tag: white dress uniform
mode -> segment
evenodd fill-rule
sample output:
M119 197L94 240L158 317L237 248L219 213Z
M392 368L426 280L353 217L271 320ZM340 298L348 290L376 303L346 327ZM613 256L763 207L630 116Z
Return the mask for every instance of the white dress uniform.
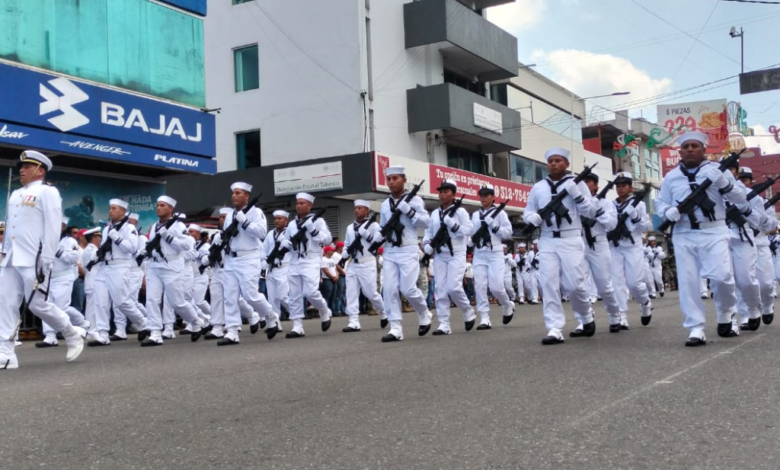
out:
M507 262L503 250L502 240L509 240L512 236L512 226L505 211L497 212L497 205L486 208L481 207L470 216L475 232L485 223L488 227L490 236L489 243L474 247L473 258L475 293L477 309L480 315L480 329L486 329L492 326L489 315L490 306L488 296L488 288L502 307L503 318L502 323L507 325L514 315L514 292L511 288L511 266L507 266ZM494 194L494 188L487 185L479 190L484 193ZM509 291L506 286L507 274L509 278ZM436 285L440 282L437 274ZM505 255L511 258L511 254Z
M267 270L266 281L268 300L272 304L273 311L280 312L283 306L289 313L289 298L290 288L288 274L291 255L288 251L273 267L269 266L264 262L262 268ZM280 231L275 229L264 239L264 251L266 259L280 243L287 228L286 227ZM274 211L274 217L283 216L289 218L289 214L285 211Z
M522 254L518 252L514 255L514 260L516 268L515 275L517 286L516 299L518 299L520 303L525 303L525 299L524 274L526 270L526 254Z
M196 254L195 259L190 263L192 269L193 275L192 300L194 305L200 310L202 318L210 319L211 311L209 303L205 299L209 285L210 269L206 269L203 273L199 273L200 261L204 256L208 256L209 251L211 246L208 242L200 240L195 242L194 250Z
M109 303L107 290L103 289L97 292L95 290L95 281L101 269L101 265L96 263L91 270L86 271L84 283L86 301L85 308L85 316L87 320L91 325L90 332L97 334L95 328L98 305L108 305ZM82 255L82 265L86 267L94 256L98 249L93 243L89 241ZM86 236L99 232L100 228L95 228L85 233Z
M587 291L584 258L584 244L581 237L582 227L580 216L593 218L597 210L596 204L584 182L575 185L573 175L567 175L555 182L548 177L533 185L524 214L525 221L536 226L541 226L541 237L538 244L541 260L540 265L543 300L543 310L548 334L543 341L545 345L563 341L562 330L566 322L561 300L562 292L568 294L574 311L581 319L587 328L593 321L593 315ZM538 212L548 204L554 196L563 191L568 193L562 202L569 212L569 219L552 217L549 224L541 219ZM558 148L547 151L546 160L557 155L568 159L569 152L565 149Z
M403 339L401 294L408 301L418 315L419 329L417 334L424 335L429 331L432 315L427 306L426 300L416 285L420 267L418 255L419 251L417 236L418 229L426 229L431 220L420 197L416 196L406 203L406 192L397 200L392 195L382 202L380 213L380 223L383 227L391 218L396 207L400 206L408 211L399 217L403 228L400 240L395 239L395 234L390 234L390 238L384 241L384 252L382 262L382 290L385 308L388 312L388 318L390 325L390 332L382 338L384 342ZM445 271L440 271L438 265L435 265L436 281L435 296L439 291L439 284L446 284ZM405 174L405 168L398 166L390 166L385 171L385 176Z
M321 218L314 219L314 214L310 214L302 218L296 216L295 220L289 225L282 236L281 246L285 249L289 250L291 255L288 275L290 288L289 305L290 318L293 322L293 330L286 335L290 338L304 336L303 321L305 310L304 299L308 300L314 308L318 310L320 317L322 330L327 331L330 326L331 312L319 289L321 274L321 259L323 246L330 244L333 239L325 221ZM300 231L306 231L304 241L297 246L292 246L291 240ZM314 197L308 194L297 194L296 199L304 198L313 203Z
M648 256L653 277L656 292L662 296L664 295L665 289L663 277L663 265L662 261L666 258L666 254L661 246L657 245L655 247L650 247L652 254ZM653 236L649 239L652 240Z
M504 285L505 291L508 297L512 303L516 296L515 290L513 284L513 268L516 272L517 268L517 265L512 254L507 252L504 256L505 261L504 270Z
M617 213L614 203L605 199L595 198L596 210L595 224L591 227L583 224L583 238L585 249L584 261L586 264L585 268L599 296L603 299L605 308L608 313L610 326L620 324L620 309L612 278L612 255L609 242L606 236L609 231L613 230L617 224ZM589 285L589 298L594 295Z
M140 291L143 285L147 260L144 260L140 266L134 261L127 273L127 281L130 291L130 297L135 303L137 308L145 318L147 316L146 307L139 300ZM127 318L119 310L115 310L114 315L115 333L110 339L113 341L122 340L127 338ZM148 239L145 235L138 233L137 242L137 247L131 258L134 259L144 250ZM133 212L128 218L138 221L140 216ZM137 225L135 230L138 231Z
M260 321L267 321L267 333L272 330L271 338L276 334L279 318L278 312L274 312L273 307L259 290L259 281L263 255L262 251L263 243L267 233L267 221L263 212L258 207L254 207L245 214L236 210L226 215L223 230L230 226L235 217L239 223L238 234L230 240L229 251L225 256L223 285L224 295L225 326L228 330L225 338L238 343L238 330L242 325L239 301L241 297L258 313ZM244 190L252 191L250 186ZM236 182L231 188L238 187Z
M727 335L731 328L732 317L736 312L736 301L735 284L729 256L729 231L725 223L725 197L733 204L745 204L745 192L733 190L735 181L730 172L720 172L718 164L704 160L696 169L685 168L682 164L667 174L662 183L659 195L656 201L656 213L664 219L678 220L673 229L672 239L675 251L681 309L685 318L683 326L691 331L687 345L697 346L705 343L704 327L706 310L701 298L697 294L701 293L700 278L710 279L713 292L720 332ZM713 181L705 193L715 206L712 214L705 215L699 207L695 209L696 222L690 220L687 215L679 213L676 204L691 194L693 185L700 185L707 179ZM706 134L696 131L683 134L678 140L681 145L690 140L696 140L706 146Z
M526 298L529 303L535 304L539 303L540 268L540 259L538 251L530 250L526 252L526 271L524 274L524 286L526 290Z
M114 312L119 312L132 322L139 332L146 330L146 319L141 311L137 307L137 298L132 297L134 293L129 280L133 265L138 266L134 257L138 246L138 236L135 227L124 219L125 223L119 228L120 222L111 222L103 229L102 244L111 244L111 250L107 253L95 282L95 289L106 289ZM96 319L97 323L90 335L90 345L109 344L110 340L108 334L110 327L110 311L107 306L98 304L96 311ZM111 199L110 204L127 208L127 202Z
M766 324L771 323L772 319L766 317L774 314L774 299L773 295L774 277L774 267L771 256L771 251L767 234L777 228L777 219L774 207L764 208L766 201L763 197L759 195L752 199L750 203L752 210L760 214L760 223L753 233L757 252L756 275L759 284L761 301L761 311ZM748 169L742 168L743 171Z
M627 213L626 227L631 234L620 239L617 246L610 242L610 247L612 258L612 278L619 308L621 326L628 327L627 313L628 309L628 292L641 306L642 323L646 325L650 319L652 307L649 297L645 274L648 270L643 247L641 243L642 233L650 229L651 225L644 202L640 202L634 207L635 197L631 195L624 201L614 200L618 219L623 213ZM615 181L631 183L631 176L621 172Z
M772 259L774 267L775 281L780 281L780 256L778 256L778 247L780 247L780 235L769 235L768 238L770 242L770 251L772 255Z
M656 289L654 281L651 263L652 252L649 246L645 245L643 247L644 271L644 281L649 295L651 299L656 297L657 295Z
M363 221L355 221L347 227L345 238L345 245L348 249L359 236L360 248L354 253L348 253L350 260L346 270L346 278L347 314L349 318L349 324L343 331L353 331L361 329L359 318L360 302L360 292L370 301L381 320L387 320L387 315L382 298L377 289L377 264L375 256L369 252L369 239L379 232L379 225L368 218ZM355 206L371 207L369 202L364 200L355 200Z
M31 182L12 193L7 203L5 233L0 257L0 282L3 292L0 296L0 370L18 368L18 362L14 350L14 343L20 318L19 307L37 289L29 305L30 311L47 323L56 331L61 332L65 338L68 348L66 359L69 362L75 360L83 350L83 330L72 325L67 314L49 299L47 287L58 246L61 230L62 214L61 210L62 200L57 189L39 180ZM21 162L42 165L51 171L52 163L46 156L34 151L24 151L20 157ZM42 269L46 277L40 286L37 281L37 269Z
M192 268L193 264L200 264L201 257L196 249L196 241L189 234L189 227L188 230L188 249L182 252L182 257L185 264L185 268L183 286L183 290L185 301L194 307L204 326L208 326L210 321L210 307L206 303L206 311L200 308L196 302L194 297L195 287L195 273ZM173 335L173 322L175 322L175 315L172 308L164 304L163 317L166 328L162 335L165 340L168 334ZM180 331L179 336L190 335L193 329L197 330L193 325L186 323L184 329ZM171 319L171 327L169 330L166 318ZM208 282L208 277L205 281Z
M148 318L148 326L151 331L151 336L142 345L150 346L162 344L163 316L160 308L164 298L167 305L186 322L193 324L198 332L204 326L198 315L197 309L190 303L185 300L184 289L185 275L187 267L184 261L183 252L189 249L189 243L191 239L183 222L177 219L168 230L164 228L164 222L157 223L152 227L149 236L153 241L159 232L161 237L160 249L147 254L149 258L146 279L146 306ZM161 196L157 202L164 202L175 207L176 201L167 196ZM197 340L198 336L193 339Z
M89 324L81 313L70 307L73 285L78 276L79 247L77 241L72 237L67 235L60 239L52 270L51 281L49 288L49 299L69 316L72 325L88 329ZM56 331L44 321L42 327L45 337L44 341L50 344L57 344Z
M450 322L450 300L462 310L467 332L472 329L476 315L464 290L463 281L466 268L466 259L467 239L473 234L473 225L468 213L460 206L451 217L453 204L448 207L435 209L430 216L430 221L423 238L424 253L433 254L435 250L429 245L441 226L445 225L451 239L452 253L447 246L442 246L433 256L434 269L437 274L435 286L436 312L439 324L434 334L439 335L443 334L448 335L452 332ZM500 270L501 278L504 270ZM442 186L448 183L446 179ZM504 280L500 278L501 286ZM425 306L425 300L420 296ZM502 246L499 241L498 249Z

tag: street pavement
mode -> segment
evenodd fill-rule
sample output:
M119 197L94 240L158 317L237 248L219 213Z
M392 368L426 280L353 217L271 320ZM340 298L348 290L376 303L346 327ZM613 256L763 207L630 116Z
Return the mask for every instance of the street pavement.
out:
M591 339L568 339L560 346L541 346L545 330L540 306L520 306L512 324L502 327L499 309L493 308L493 330L465 332L459 311L453 309L453 336L417 338L415 314L405 314L405 341L382 345L378 317L362 316L363 332L343 334L346 318L335 318L330 332L321 333L318 320L305 321L306 338L293 340L243 333L240 346L218 348L214 343L178 338L158 348L140 348L135 340L86 351L75 364L64 363L65 347L38 351L29 343L17 349L20 370L0 372L0 468L5 469L393 469L571 469L780 469L780 367L780 323L730 339L717 338L713 305L709 300L708 346L688 349L676 292L656 301L652 324L641 327L637 305L632 305L631 330L610 335L602 303L597 304L597 334Z

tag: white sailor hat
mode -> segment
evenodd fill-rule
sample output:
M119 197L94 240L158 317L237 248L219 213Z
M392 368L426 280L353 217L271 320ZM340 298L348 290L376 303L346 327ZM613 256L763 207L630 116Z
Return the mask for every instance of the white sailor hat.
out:
M534 239L532 242L532 244L538 244L539 239L538 241L538 239Z
M66 216L63 216L62 219L62 224L66 225L68 224L70 219Z
M311 194L303 192L301 192L296 194L296 200L301 199L303 199L313 204L313 203L315 199Z
M247 183L243 182L234 182L230 187L232 191L235 191L236 189L240 189L245 191L251 193L252 191L253 186Z
M395 166L391 166L386 168L385 171L385 176L398 175L405 175L405 166L396 165Z
M273 217L282 217L290 219L289 218L289 212L280 209L273 211Z
M493 185L489 183L486 183L479 189L478 194L481 195L487 195L491 194L493 195L495 194L495 190Z
M521 242L517 244L517 248L526 248L526 244Z
M740 167L740 171L739 175L739 179L746 178L752 179L753 177L752 169L747 167Z
M221 209L220 207L219 213L221 216L230 214L234 211L232 208L226 207L222 207Z
M700 142L705 148L707 144L707 135L700 131L688 131L678 136L677 141L679 146L683 146L685 142L693 140Z
M444 179L438 188L436 188L437 191L441 191L447 189L449 189L453 191L453 192L457 191L457 185L455 181L451 179Z
M202 232L203 230L203 228L199 225L194 223L190 223L188 227L188 230L194 230L198 232Z
M20 161L23 163L32 163L44 166L48 170L46 171L51 171L53 165L50 159L41 153L33 150L25 150L20 156Z
M178 219L181 220L186 220L186 214L182 213L181 213L179 214L178 215Z
M128 218L131 219L138 221L140 220L140 218L139 214L135 213L131 213Z
M96 233L100 235L101 233L101 229L100 227L97 227L90 229L85 232L84 233L85 236L90 235L96 234Z
M549 160L553 156L560 156L564 158L568 161L570 154L569 150L562 148L558 147L556 148L552 148L548 150L545 154L545 160Z
M651 235L646 239L649 241L655 241L656 239L656 237L652 235Z
M113 198L115 199L110 199L109 203L110 207L112 205L120 207L124 209L125 210L127 210L129 206L127 202L117 198Z
M169 196L163 195L159 197L158 196L157 203L162 202L167 204L175 208L177 201Z
M370 208L370 202L366 200L362 199L358 199L354 201L354 206L357 207L363 207Z
M615 176L614 182L616 185L619 184L632 184L633 180L633 176L630 172L626 172L622 171L624 172L618 172Z

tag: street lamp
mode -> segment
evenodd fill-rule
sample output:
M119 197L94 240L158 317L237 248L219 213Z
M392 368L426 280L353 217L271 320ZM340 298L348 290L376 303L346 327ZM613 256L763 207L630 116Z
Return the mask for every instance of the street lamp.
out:
M629 95L631 91L625 91L623 92L618 92L607 94L593 96L581 98L577 98L572 92L571 114L570 115L571 119L570 126L570 150L573 159L574 135L574 105L576 102L599 98L615 96L622 96ZM583 169L585 165L584 153L583 156Z
M730 37L733 38L739 37L741 41L741 73L745 74L744 73L744 32L741 26L738 34L736 30L736 27L732 26L729 33Z

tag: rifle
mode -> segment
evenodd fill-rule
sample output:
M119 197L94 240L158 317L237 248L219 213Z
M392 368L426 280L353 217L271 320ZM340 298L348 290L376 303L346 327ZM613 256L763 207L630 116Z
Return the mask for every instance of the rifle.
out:
M139 267L142 264L144 259L150 256L154 250L158 251L163 260L166 260L162 252L161 247L162 238L157 230L154 238L146 243L144 250L146 254L140 254L136 257L136 261ZM170 229L179 219L180 213L175 213L162 225L166 230Z
M607 193L611 190L615 183L614 180L608 182L606 186L596 195L596 200L602 200L606 198ZM583 226L589 229L593 228L597 222L596 218L590 218L581 216L581 221Z
M220 244L210 246L208 255L209 261L208 265L202 265L198 267L200 274L203 274L206 268L213 267L220 262L221 262L223 257L222 252L229 248L230 241L238 234L239 224L237 218L234 217L231 221L231 224L220 233ZM261 193L248 202L247 206L240 211L247 214L258 202L263 193Z
M343 268L345 267L347 261L356 257L358 253L363 254L362 236L357 232L361 228L367 228L373 221L374 214L370 213L369 214L365 221L358 225L358 228L354 232L355 237L348 247L346 249L346 256L341 259L338 264Z
M568 191L562 191L554 196L548 204L538 212L542 219L548 226L552 226L551 218L555 215L558 225L563 218L571 224L571 218L568 210L562 202L568 196ZM577 184L583 181L585 177L592 173L592 169L598 164L596 163L591 166L586 166L581 173L574 178L573 183ZM528 224L521 232L521 237L529 237L538 227L532 224Z
M615 229L607 233L607 239L612 242L615 247L619 246L620 239L626 238L629 239L632 243L636 242L627 227L626 224L628 220L628 213L624 212L620 213L618 217L618 221ZM634 193L634 200L630 203L633 208L637 207L644 197L644 193Z
M99 248L96 254L96 259L89 262L86 267L87 271L91 271L91 270L95 265L104 261L107 254L112 252L112 247L113 241L107 237L107 239ZM128 221L129 217L127 214L119 223L114 229L118 231L122 229L123 225Z
M726 219L726 224L733 224L742 229L747 222L744 214L738 209L736 205L733 205L727 202ZM774 178L768 177L764 182L754 185L746 198L748 202L770 187L776 182L778 178Z
M474 247L490 246L492 249L492 241L488 225L485 223L481 223L479 228L471 237ZM496 208L489 216L495 218L500 212L504 210L510 199L507 199Z
M269 271L273 270L276 261L283 258L290 250L280 247L278 242L267 258L266 262L267 262ZM297 250L299 246L307 241L306 236L306 230L302 230L299 225L297 233L290 238L291 246ZM313 211L313 216L310 220L315 221L323 216L327 209L325 208L320 208ZM299 222L303 220L302 218Z
M399 246L402 240L403 228L404 228L400 221L402 214L397 208L393 210L391 218L386 222L384 226L380 228L380 232L382 239L372 243L368 251L375 256L378 254L378 250L391 234L395 233L395 238L394 242L395 246ZM408 203L415 197L425 181L423 179L419 184L415 185L412 189L402 200Z
M453 254L453 249L451 237L449 233L447 225L444 223L444 219L442 218L440 226L433 238L430 241L430 245L436 253L441 253L441 247L445 246L449 249L451 257ZM450 212L443 216L445 217L454 217L456 213L462 204L465 194L461 198L455 201L450 208L443 210ZM428 266L432 255L425 253L421 260L422 266Z
M776 194L764 204L764 209L767 209L773 206L779 201L780 201L780 192Z
M689 219L692 224L697 222L695 215L695 208L700 208L705 215L714 214L715 203L707 197L706 190L712 185L712 181L708 177L682 201L678 201L677 208L681 215L684 214L688 215ZM722 173L728 168L738 161L741 155L746 149L744 149L738 153L732 152L729 157L723 160L719 165L719 169ZM665 220L658 226L658 231L665 232L676 223L669 220Z

